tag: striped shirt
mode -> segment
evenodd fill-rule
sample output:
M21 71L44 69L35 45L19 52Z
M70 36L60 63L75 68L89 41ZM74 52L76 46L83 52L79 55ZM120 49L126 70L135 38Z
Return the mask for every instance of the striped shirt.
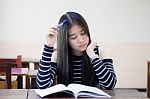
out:
M42 54L42 58L40 60L38 72L36 78L37 87L41 89L44 89L49 87L53 85L56 74L57 69L56 68L57 64L53 62L51 62L51 58L53 51L53 47L49 47L45 45L44 44L44 49ZM98 84L102 87L100 88L110 89L114 88L116 84L117 79L113 68L112 61L109 59L100 60L100 58L99 57L91 59L91 63L99 82ZM82 56L75 56L72 61L73 65L72 76L72 83L82 83Z
M72 77L72 81L73 83L77 83L81 84L82 82L82 56L73 56L73 61L72 59L73 67L72 74L73 72Z

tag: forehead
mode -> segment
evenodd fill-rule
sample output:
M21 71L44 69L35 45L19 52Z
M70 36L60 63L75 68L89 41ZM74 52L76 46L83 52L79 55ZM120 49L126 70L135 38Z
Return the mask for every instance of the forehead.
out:
M76 24L72 26L69 31L69 34L73 34L80 33L83 29L80 25L76 25Z

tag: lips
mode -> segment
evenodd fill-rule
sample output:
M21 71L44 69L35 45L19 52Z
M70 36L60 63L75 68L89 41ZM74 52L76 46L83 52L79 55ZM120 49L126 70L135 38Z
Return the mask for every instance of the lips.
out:
M83 44L78 47L83 47L87 44Z

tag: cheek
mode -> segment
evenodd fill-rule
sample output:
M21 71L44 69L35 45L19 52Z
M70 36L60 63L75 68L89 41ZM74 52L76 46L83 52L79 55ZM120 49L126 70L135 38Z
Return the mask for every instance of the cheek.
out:
M71 48L73 48L75 44L76 44L74 40L69 40L69 44Z
M89 43L89 37L87 35L86 38L87 43Z
M89 38L87 38L88 43L89 42Z

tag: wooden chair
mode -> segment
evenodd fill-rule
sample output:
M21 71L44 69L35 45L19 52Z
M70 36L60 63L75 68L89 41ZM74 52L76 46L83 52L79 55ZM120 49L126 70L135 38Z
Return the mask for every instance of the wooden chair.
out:
M0 62L9 62L13 64L14 64L14 66L18 67L16 68L21 68L22 66L22 57L23 56L19 55L15 58L0 58Z
M8 63L0 62L0 75L4 75L3 76L5 75L6 80L3 82L5 82L3 86L3 87L0 88L4 88L11 89L11 68L12 64L10 63Z
M28 66L29 70L28 69L28 73L26 77L27 77L26 80L26 88L29 89L36 89L37 88L36 85L36 76L39 66L39 60L33 59L29 59L22 62L23 63L23 67L26 66Z
M0 58L0 62L3 63L11 63L11 65L12 63L11 68L13 67L20 68L22 67L22 57L23 56L19 55L15 58ZM16 90L18 82L17 81L17 77L15 76L10 76L12 77L11 81L13 81L11 83L12 87L10 88L15 88ZM5 87L4 82L5 81L0 81L1 86L4 85ZM0 68L1 68L1 67L0 66ZM11 72L10 71L10 73L11 73ZM2 77L2 79L3 79L3 78ZM5 80L5 79L4 78L4 80ZM3 88L3 87L2 86L2 88Z

